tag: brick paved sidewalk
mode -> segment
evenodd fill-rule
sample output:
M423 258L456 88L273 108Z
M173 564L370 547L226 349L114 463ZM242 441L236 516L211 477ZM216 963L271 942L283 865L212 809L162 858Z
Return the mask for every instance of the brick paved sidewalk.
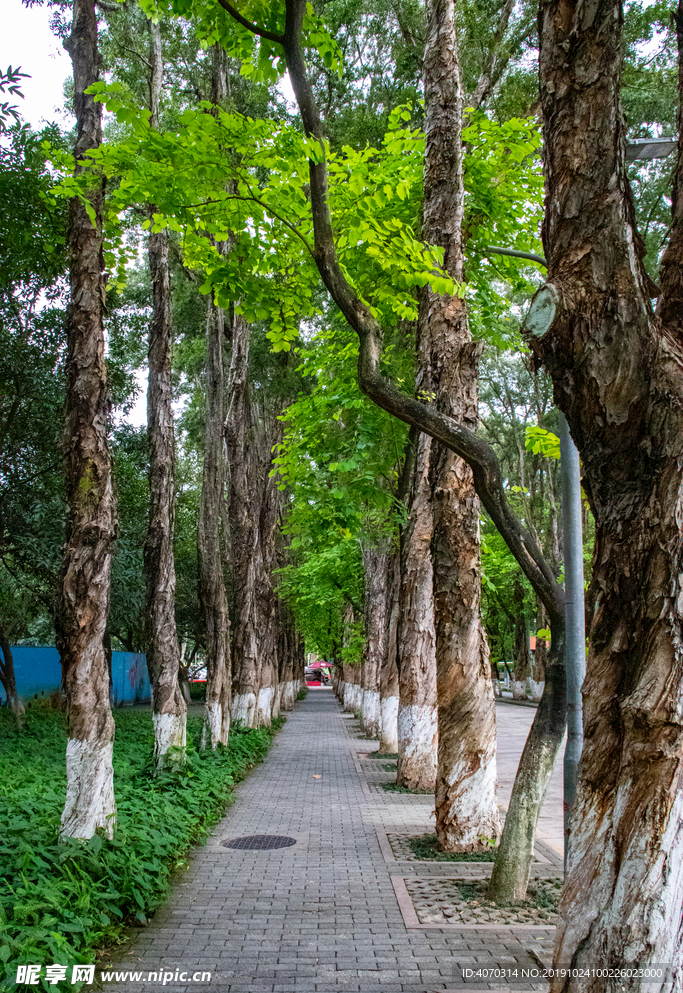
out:
M406 927L391 878L440 872L436 865L385 862L375 827L425 829L431 808L397 794L373 795L360 773L356 753L376 746L364 744L349 730L350 718L343 716L331 690L312 691L289 717L265 762L238 787L238 799L176 885L168 903L124 951L114 968L147 972L162 970L174 973L167 989L235 993L339 993L385 993L508 988L500 979L463 985L462 967L539 967L528 949L547 949L552 930L508 929L417 929ZM268 851L236 850L223 847L221 841L254 834L283 835L296 839L294 846ZM176 970L190 975L199 970L212 973L210 983L175 981ZM105 983L105 989L141 990L143 977L123 984ZM528 982L509 987L512 991L533 988ZM443 870L453 875L452 863ZM156 984L144 982L145 991Z

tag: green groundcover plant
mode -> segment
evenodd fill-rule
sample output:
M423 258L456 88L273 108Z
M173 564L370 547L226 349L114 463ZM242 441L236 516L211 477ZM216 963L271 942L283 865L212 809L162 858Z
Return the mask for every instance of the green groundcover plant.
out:
M58 833L65 792L65 715L56 711L31 707L20 729L9 711L0 709L0 967L0 989L13 989L17 966L22 963L71 964L95 962L95 950L121 941L125 926L145 924L148 916L165 900L172 871L183 868L189 847L202 841L224 812L236 782L264 758L283 719L276 720L271 728L249 729L233 726L228 746L214 751L198 751L202 717L188 717L188 762L157 777L151 760L154 740L151 712L117 710L114 755L115 788L118 813L116 834L112 842L96 835L87 844L72 840L60 844Z

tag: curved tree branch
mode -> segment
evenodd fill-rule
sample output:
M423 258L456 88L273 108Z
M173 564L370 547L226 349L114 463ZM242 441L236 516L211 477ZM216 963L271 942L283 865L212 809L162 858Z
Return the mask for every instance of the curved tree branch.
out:
M235 21L255 35L263 38L277 44L284 44L284 36L267 30L251 22L242 15L226 0L217 0L221 7L228 12Z

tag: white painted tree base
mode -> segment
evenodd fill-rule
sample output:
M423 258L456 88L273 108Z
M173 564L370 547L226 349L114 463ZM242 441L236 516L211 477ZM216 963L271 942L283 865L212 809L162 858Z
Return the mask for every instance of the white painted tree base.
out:
M153 714L153 721L155 737L155 749L154 754L156 763L158 767L164 766L166 753L172 748L181 749L186 749L186 710L181 714ZM173 761L182 761L182 757L176 754Z
M222 729L222 708L220 702L216 701L204 705L204 723L202 731L201 748L204 749L208 747L215 749L220 742Z
M256 726L270 726L271 720L272 703L274 692L274 688L270 686L261 688L259 691L256 708Z
M436 745L438 733L437 712L436 706L418 705L399 706L397 720L397 732L400 758L410 758L422 753L429 754L436 764Z
M398 696L389 696L381 699L381 724L380 751L385 753L394 754L398 753L398 718L399 700Z
M374 738L379 737L381 722L380 695L377 690L363 690L362 707L362 729L369 738Z
M354 702L353 697L354 685L346 682L344 684L343 709L346 712L353 713L354 709L353 702Z
M238 694L234 697L232 705L231 714L233 721L241 721L247 727L253 727L256 711L256 695L252 693Z
M457 786L456 791L449 791L449 803L446 811L438 809L438 818L443 826L444 820L448 826L437 831L441 844L450 849L475 850L481 846L483 838L494 842L500 837L501 828L498 804L497 773L495 750L488 763L482 766L472 775L469 771L469 762L464 769L457 763L448 772L445 778L450 788Z
M526 687L527 693L533 702L539 702L543 693L545 683L542 681L536 681L529 677L527 680Z
M361 684L353 684L353 712L362 711L363 694L363 690Z
M88 840L99 830L109 839L113 837L116 820L116 809L113 785L113 741L103 745L97 743L68 738L66 750L67 787L65 804L61 820L60 837Z
M511 680L511 685L512 695L514 700L526 700L526 681Z
M283 687L281 702L281 709L288 711L292 710L294 706L296 696L295 681L287 681Z

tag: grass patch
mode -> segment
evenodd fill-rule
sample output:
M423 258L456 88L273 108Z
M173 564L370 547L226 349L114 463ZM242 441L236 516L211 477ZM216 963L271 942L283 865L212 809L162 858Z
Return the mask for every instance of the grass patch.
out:
M437 847L437 839L436 834L426 834L421 836L409 838L410 849L417 859L424 860L432 860L446 862L493 862L495 858L495 849L493 848L488 851L474 852L442 852Z
M486 893L488 886L488 881L475 881L456 884L462 900L469 902L476 901L478 906L495 907L503 907L512 910L519 910L532 908L554 912L558 910L562 884L562 880L558 878L546 880L536 880L529 883L526 900L517 901L502 901L494 903L486 898Z
M391 759L395 760L399 758L397 753L381 753L377 751L374 751L367 754L367 759L382 759L386 760Z
M427 789L411 789L396 783L386 783L381 786L386 792L402 794L423 795L434 795L434 791Z
M235 783L266 756L274 735L286 719L277 718L272 727L248 730L236 725L231 730L228 747L198 752L203 718L188 715L188 761L185 768L155 777L152 765L153 729L151 712L115 711L114 778L118 813L116 834L112 842L97 835L85 843L72 840L60 845L58 834L66 787L65 766L66 725L63 713L31 707L20 730L8 708L0 709L0 988L13 988L18 963L56 963L69 966L95 962L95 949L120 942L126 925L143 924L168 895L170 873L185 866L190 846L203 842L210 830L223 815Z

